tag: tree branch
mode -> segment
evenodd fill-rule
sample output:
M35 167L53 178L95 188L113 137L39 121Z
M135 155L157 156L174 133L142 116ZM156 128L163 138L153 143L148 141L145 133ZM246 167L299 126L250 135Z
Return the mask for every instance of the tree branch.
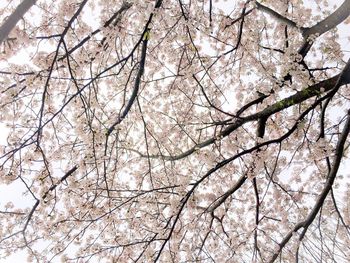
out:
M299 29L296 23L293 21L283 16L277 12L270 8L264 5L263 5L257 1L256 2L257 8L265 13L269 14L270 15L276 19L280 22L287 25L292 27L295 28Z
M117 120L111 125L107 132L107 137L112 133L115 128L115 126L119 124L126 116L130 110L137 96L141 81L141 78L143 74L145 65L147 49L148 37L145 35L150 33L147 30L145 34L144 33L144 38L142 47L140 64L139 68L134 85L134 88L130 98L125 108L120 116L118 116Z
M176 160L182 159L190 155L196 151L212 144L219 139L226 137L244 124L252 121L263 120L274 114L292 106L299 104L304 101L321 93L321 88L325 92L329 91L333 89L341 86L350 83L350 58L347 63L342 72L328 79L321 81L290 96L275 103L256 113L243 117L236 119L233 123L228 126L221 132L217 135L197 144L191 148L180 154L175 156L157 155L142 155L142 157L153 158L161 158L165 160L175 161Z
M345 0L342 5L341 5L330 15L323 20L319 22L315 25L309 28L304 28L302 33L304 37L305 38L306 38L311 35L316 35L314 34L320 35L334 28L344 21L350 14L350 0Z
M292 230L288 232L288 233L284 238L279 244L279 248L273 255L269 261L270 263L274 262L293 235L293 233L297 232L300 228L304 228L299 238L301 240L304 236L308 228L312 223L322 206L328 194L331 189L338 171L342 157L343 157L344 145L350 131L350 110L348 110L347 116L347 120L345 124L342 132L338 141L335 152L335 156L332 167L328 175L328 178L322 191L319 195L317 200L313 208L310 212L305 220L297 223Z
M1 26L0 29L0 44L6 39L11 31L16 25L18 22L24 15L36 2L36 0L23 0L23 2L17 6L17 7L13 13L9 16Z

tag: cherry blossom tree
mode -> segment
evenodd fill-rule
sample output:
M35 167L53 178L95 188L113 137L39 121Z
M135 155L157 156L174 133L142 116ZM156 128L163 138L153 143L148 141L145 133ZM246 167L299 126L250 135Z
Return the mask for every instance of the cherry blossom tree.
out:
M350 165L348 155L350 123L350 87L349 32L339 29L350 22L350 0L341 0L331 3L327 0L242 0L232 1L192 0L112 0L106 1L78 0L5 0L1 2L0 53L1 108L0 117L4 139L0 151L0 183L26 202L0 202L0 254L2 258L24 250L30 262L168 262L345 262L350 256L350 173L344 168Z

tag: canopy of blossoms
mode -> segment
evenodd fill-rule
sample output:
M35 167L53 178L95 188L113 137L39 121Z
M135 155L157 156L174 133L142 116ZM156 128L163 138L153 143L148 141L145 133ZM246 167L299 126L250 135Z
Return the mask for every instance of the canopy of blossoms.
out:
M24 251L29 262L165 262L343 262L350 257L350 173L344 168L349 167L350 91L349 28L350 0L258 0L217 1L209 0L108 0L104 1L82 0L2 0L0 4L0 120L1 127L0 168L0 259Z

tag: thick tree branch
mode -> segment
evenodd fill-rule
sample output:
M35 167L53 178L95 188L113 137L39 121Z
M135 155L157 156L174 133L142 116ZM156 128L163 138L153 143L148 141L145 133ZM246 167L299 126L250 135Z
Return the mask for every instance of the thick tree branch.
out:
M23 0L23 2L17 6L17 7L13 13L9 16L1 26L0 29L0 44L6 39L11 31L16 25L18 22L24 15L36 2L36 0Z
M148 36L145 36L150 33L147 31L145 34L142 47L140 63L137 75L135 81L133 90L130 98L125 108L121 114L117 119L110 127L107 132L107 137L108 137L119 123L126 117L132 106L137 96L141 81L141 78L143 74L145 65L146 57L147 50Z
M226 192L214 202L211 204L207 210L207 212L211 213L227 200L228 197L232 195L243 185L247 178L246 174L244 174L237 180L236 184L235 184Z
M320 35L334 28L344 21L350 14L350 0L345 0L342 5L341 5L330 15L315 25L309 28L304 28L303 31L303 36L306 38L311 35L316 35L314 34Z
M330 15L323 20L319 22L315 25L309 28L303 28L302 34L304 38L304 42L298 51L298 53L302 55L302 57L305 57L313 44L313 41L310 41L309 36L314 35L314 36L318 36L334 28L345 20L350 14L350 0L347 0L343 2L343 3L339 8Z
M111 125L106 134L108 139L108 137L119 123L124 119L130 110L138 94L139 87L141 82L141 78L143 74L144 70L146 57L147 49L147 44L150 37L150 31L149 24L151 23L154 13L151 13L151 14L146 24L144 31L140 40L141 41L143 41L140 64L138 72L136 78L133 91L131 96L126 107L122 113L115 122ZM161 4L162 4L162 0L158 0L155 4L155 9L160 8ZM135 47L136 48L140 42L138 42Z
M327 92L333 89L346 84L350 84L350 58L342 72L335 76L325 80L321 81L290 96L275 103L256 113L249 115L245 117L241 117L236 120L217 135L199 143L181 154L175 156L157 155L141 155L142 157L153 158L161 158L165 160L169 160L173 161L177 160L182 159L190 155L196 151L212 144L216 141L228 136L229 135L244 124L252 121L263 120L276 113L292 106L297 105L306 100L317 95L321 94L322 91Z
M295 22L283 16L277 12L270 8L256 1L257 8L262 11L270 15L280 22L284 24L300 30L301 33L305 40L304 42L298 51L304 58L312 46L313 42L308 39L311 35L317 36L321 35L330 30L334 28L344 21L350 14L350 0L345 0L342 5L341 5L330 15L318 23L311 27L298 27Z

